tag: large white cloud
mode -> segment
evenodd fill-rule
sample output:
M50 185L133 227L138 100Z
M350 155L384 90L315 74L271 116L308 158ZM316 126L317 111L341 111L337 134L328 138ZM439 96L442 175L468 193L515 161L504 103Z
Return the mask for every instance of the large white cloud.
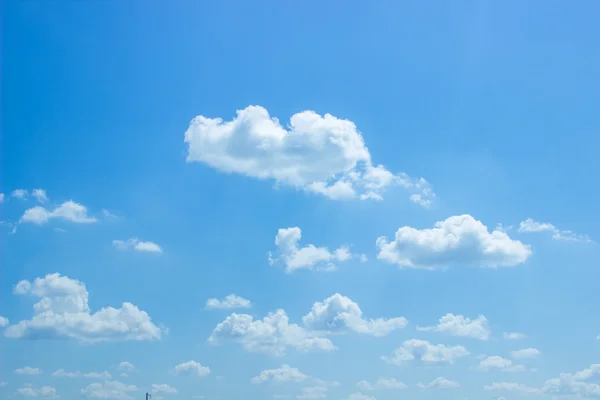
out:
M112 243L114 247L121 250L132 249L136 251L144 252L157 253L162 253L161 247L157 244L153 242L149 241L141 241L137 238L131 238L125 241L123 240L113 240Z
M420 363L433 365L438 364L453 364L457 360L470 354L468 350L462 346L446 346L442 344L434 345L424 340L412 339L403 342L402 346L396 348L390 356L381 356L382 360L391 364L400 365L411 363Z
M208 340L212 343L217 343L221 340L232 340L240 343L245 350L251 352L258 352L278 356L284 356L288 348L294 348L301 351L319 350L324 351L331 351L337 349L329 339L317 335L293 323L289 323L289 319L284 310L279 309L274 312L270 313L261 320L256 320L250 315L233 313L216 326Z
M63 369L59 369L52 373L53 378L54 377L79 378L81 377L85 378L96 379L109 379L113 376L107 371L99 372L91 372L83 373L79 371L68 372Z
M179 364L175 368L175 372L179 375L193 375L199 377L201 377L209 375L211 371L209 367L202 366L199 362L192 360Z
M125 384L118 381L106 381L102 383L94 383L90 384L81 390L81 394L89 398L110 400L114 399L119 400L126 400L133 399L132 392L135 392L139 389L134 385Z
M246 308L251 308L252 306L251 301L239 296L231 294L226 296L222 301L216 298L209 298L206 303L206 309L223 309Z
M298 244L301 239L301 229L297 227L279 229L275 239L275 244L277 248L276 255L269 253L269 262L272 265L280 261L285 265L286 272L291 273L300 269L312 269L316 267L323 270L332 270L336 268L336 263L349 260L353 257L348 247L343 246L331 251L326 247L317 247L311 244L298 248Z
M528 217L525 221L520 222L518 230L520 232L548 232L552 234L552 238L556 240L574 241L579 242L590 243L594 242L586 235L577 234L569 230L561 230L557 228L557 227L550 223L542 223L534 220Z
M185 133L185 141L188 145L187 162L200 162L223 172L240 174L259 179L267 179L308 192L321 194L331 199L381 199L384 192L392 186L401 186L410 192L412 201L425 206L429 205L435 196L429 184L423 179L413 179L404 173L394 174L381 165L374 165L362 136L353 122L337 118L329 114L322 116L312 111L303 111L292 116L286 130L277 119L271 117L265 108L258 106L251 106L239 111L233 120L225 122L220 118L194 117Z
M371 319L365 319L359 306L349 298L336 293L322 302L315 302L310 312L302 318L305 326L310 329L315 330L337 332L349 331L376 336L383 336L387 335L394 330L404 328L408 323L406 319L401 317L387 319L383 318Z
M279 382L302 382L310 378L309 376L301 372L301 371L286 364L282 364L279 368L261 371L260 374L252 378L251 382L254 384L259 384L270 381Z
M394 378L379 378L375 383L371 383L365 380L359 381L356 386L362 390L372 391L370 390L389 389L404 389L408 387L404 382L398 381Z
M49 210L41 206L36 206L26 210L20 220L20 222L25 223L43 224L47 222L51 219L63 219L75 223L93 223L97 221L97 219L88 215L88 211L86 207L81 204L68 200L52 210Z
M440 318L438 325L430 327L417 327L417 330L424 331L444 332L456 336L465 337L469 337L482 340L488 340L490 334L490 330L487 319L481 315L472 320L461 315L454 315L449 313Z
M88 293L84 283L56 273L41 278L36 278L32 283L25 280L18 283L14 289L14 293L21 295L28 294L41 299L33 306L34 312L32 319L22 321L5 329L5 336L10 338L31 339L70 339L90 343L117 340L147 340L160 339L163 331L152 322L148 314L129 302L124 302L120 308L104 307L92 314L88 304Z
M27 387L18 388L17 391L18 394L24 397L34 397L51 398L58 397L57 392L55 388L50 386L44 386L37 388L27 386Z
M506 232L497 229L489 232L486 226L469 214L450 217L443 221L437 222L433 228L420 230L407 226L402 227L397 230L394 240L390 241L386 236L379 237L376 242L378 249L378 258L386 262L395 264L401 267L433 269L456 265L472 266L493 268L514 266L525 262L532 252L529 246L510 238Z

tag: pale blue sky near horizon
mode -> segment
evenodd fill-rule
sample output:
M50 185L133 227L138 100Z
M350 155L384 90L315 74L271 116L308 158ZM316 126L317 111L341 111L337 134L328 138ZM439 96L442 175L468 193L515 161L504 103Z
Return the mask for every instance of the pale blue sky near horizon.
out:
M360 400L356 392L379 399L527 399L550 395L541 389L548 380L600 364L600 231L598 227L600 123L597 110L600 103L599 3L548 1L365 2L187 1L6 1L2 3L2 117L0 187L1 250L0 315L10 320L0 338L0 397L20 399L28 394L42 396L39 387L53 387L61 399L100 398L87 385L107 385L104 379L54 377L53 371L110 372L112 380L138 388L109 398L140 398L156 384L167 384L178 393L153 393L166 399L214 399L298 397L305 387L325 386L326 398ZM394 173L426 178L436 195L428 208L415 203L401 186L382 191L383 200L341 200L241 173L229 173L203 162L185 162L191 151L183 138L194 116L234 120L237 111L252 105L263 107L287 129L291 116L309 110L354 122L374 163ZM288 347L284 356L248 351L234 338L225 338L216 346L206 342L217 325L233 312L252 315L256 321L281 308L299 327L315 302L322 302L337 292L357 303L367 319L405 317L408 325L380 336L354 332L326 335L338 350L304 352ZM129 302L146 312L162 333L160 340L125 340L117 335L102 343L87 343L61 334L73 328L46 328L26 338L9 337L10 326L32 319L35 297L13 294L16 283L57 273L86 284L91 312ZM530 246L532 254L524 261L501 269L462 265L471 253L450 253L446 269L401 268L378 257L377 237L393 239L398 228L432 229L436 222L467 213L492 231L501 223L510 239ZM274 252L279 228L300 227L300 244L335 249L345 245L369 259L338 261L336 272L307 267L287 274L283 264L269 265L268 252ZM447 346L464 346L470 354L450 363L392 365L380 359L413 338ZM444 332L421 331L416 327L433 326L448 312L474 320L485 315L490 333L486 340ZM49 212L69 200L85 206L93 224L58 217L32 223L22 216L29 208L42 207ZM312 377L299 382L251 383L251 378L286 364ZM206 300L235 294L253 302L250 309L205 310ZM477 370L484 356L498 356L537 371ZM405 382L407 389L367 390L356 387L360 380L375 382L380 376ZM119 249L112 241L133 238L158 244L162 253ZM174 367L192 359L211 369L207 377L179 376ZM496 382L518 382L540 392L483 390ZM519 232L519 224L528 218L555 226L540 232ZM418 388L440 377L460 383L460 388ZM531 359L511 359L511 350L537 348L542 355ZM135 371L122 378L117 367L122 360L135 364ZM552 235L569 230L580 240L559 240ZM524 340L504 340L504 331L527 334ZM41 369L41 374L25 375L13 372L27 366ZM49 200L38 202L31 190L43 188ZM17 188L29 191L24 199L10 195ZM326 165L326 152L310 166ZM599 369L587 385L600 385ZM466 249L476 253L485 242Z

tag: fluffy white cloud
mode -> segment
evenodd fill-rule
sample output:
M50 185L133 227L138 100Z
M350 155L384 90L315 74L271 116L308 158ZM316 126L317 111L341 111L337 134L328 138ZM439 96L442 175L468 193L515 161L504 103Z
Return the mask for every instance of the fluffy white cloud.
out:
M198 362L193 360L191 360L180 364L175 367L175 370L178 375L194 375L200 377L206 376L210 374L210 368L203 366Z
M152 392L155 393L164 393L173 394L178 392L175 388L171 387L167 384L152 384Z
M75 223L93 223L97 221L96 218L88 216L88 211L86 207L78 203L71 201L67 201L50 211L44 207L40 206L36 206L25 211L19 222L26 223L43 224L54 218L63 219Z
M357 392L349 395L346 399L347 400L375 400L377 399L373 396L366 395L362 393L358 392Z
M113 376L107 371L99 372L91 372L83 373L79 371L68 372L63 369L60 369L53 372L52 376L56 377L77 378L81 377L85 378L98 379L109 379Z
M506 340L520 340L525 339L528 337L526 335L521 333L515 332L504 332L503 334L503 338Z
M586 235L582 235L576 234L569 230L561 230L557 228L557 227L550 223L542 223L535 221L528 217L525 221L520 222L518 232L548 232L552 234L552 238L556 240L576 241L579 242L592 243L592 240Z
M74 279L56 273L37 278L31 283L27 281L21 281L14 287L14 293L19 295L28 294L41 299L33 306L34 312L32 319L22 321L5 329L5 336L10 338L31 339L73 339L78 341L90 343L115 340L147 340L160 339L163 331L153 323L148 314L129 302L122 303L121 308L105 307L91 314L88 304L88 293L84 283Z
M17 189L12 191L11 196L15 198L21 199L25 199L28 195L28 194L27 190L21 189Z
M408 388L406 384L400 381L398 381L394 378L380 378L373 384L365 380L360 381L357 383L358 389L370 391L370 390L387 389L403 389Z
M251 301L239 296L231 294L226 296L223 300L220 300L215 298L211 298L207 300L206 307L208 309L223 309L246 308L251 308L252 306Z
M495 369L503 371L512 372L520 372L527 371L527 368L525 366L518 364L513 364L512 360L505 359L499 356L489 356L482 360L477 367L478 370L485 371L493 370Z
M500 230L495 230L490 233L485 225L468 214L450 217L443 221L437 222L433 228L420 230L407 226L402 227L397 230L394 240L390 241L384 236L378 238L376 242L378 249L378 258L386 262L396 264L401 267L432 269L456 265L460 265L493 268L514 266L525 262L532 252L529 246L510 238L507 233Z
M487 319L483 316L479 315L476 319L472 320L461 315L454 315L449 313L442 317L441 317L437 326L427 327L417 327L417 330L424 331L445 332L454 336L467 337L483 340L488 340L490 334L490 330Z
M118 381L106 381L102 383L94 383L90 384L81 390L81 394L89 398L104 399L112 399L123 400L134 399L130 393L138 390L138 388L134 385L125 384Z
M339 332L349 331L376 336L383 336L388 335L391 331L404 328L407 324L407 319L400 317L387 319L383 318L371 319L364 319L359 305L348 298L337 293L321 302L315 302L310 312L302 318L304 324L307 328L315 330Z
M541 355L541 353L538 349L532 348L525 348L527 349L523 349L511 352L511 356L516 359L535 358Z
M428 364L453 364L457 359L470 355L469 351L464 346L446 346L442 344L434 345L424 340L412 339L406 341L399 347L394 350L391 356L381 356L382 360L389 363L397 365L402 365L413 362Z
M47 201L48 199L46 192L44 189L34 189L32 192L33 197L35 197L38 202L43 203Z
M252 378L251 382L254 384L260 384L268 381L281 382L301 382L309 379L309 376L303 373L296 368L291 367L287 364L283 364L279 368L261 371L259 375Z
M233 313L216 326L208 340L211 344L223 339L229 339L240 343L245 350L251 352L258 352L278 356L283 356L288 348L294 348L301 351L317 350L330 351L337 349L329 339L317 335L295 324L290 324L289 319L284 310L279 309L274 312L270 313L262 320L254 320L252 315Z
M153 242L147 241L141 241L137 238L131 238L125 241L121 240L113 240L112 242L113 246L120 250L133 249L137 251L144 252L158 253L162 253L161 247L157 244Z
M317 267L323 270L333 270L336 268L335 263L350 260L353 256L347 247L343 246L331 251L325 247L317 247L311 244L299 248L298 243L301 238L301 229L297 227L279 229L275 239L275 244L277 248L275 259L270 251L269 254L269 262L272 265L280 261L284 263L286 272L291 273L299 269L311 269Z
M135 368L133 364L131 362L127 361L121 361L117 367L118 370L133 371Z
M387 189L393 186L401 186L410 192L412 201L425 206L429 205L435 196L429 184L423 178L413 179L403 173L394 175L382 165L374 165L361 133L351 121L339 119L329 114L322 116L312 111L305 111L295 114L291 117L288 129L284 128L277 119L271 117L265 108L258 106L250 106L237 112L237 117L225 123L221 118L194 117L185 133L185 141L188 145L187 162L200 162L220 171L239 174L259 179L270 179L281 185L285 185L338 200L358 198L380 200Z
M9 320L6 317L0 316L0 327L4 327L8 325L9 324Z
M24 387L17 389L17 393L25 397L37 397L50 398L57 397L57 392L55 388L48 386L44 386L39 388L28 387Z
M27 366L26 367L15 369L14 372L15 374L24 375L37 375L41 374L42 371L38 368L34 368Z
M455 389L460 387L460 384L458 382L444 378L445 377L438 377L431 382L425 385L425 384L420 383L417 385L421 388L426 389L432 388L437 389Z

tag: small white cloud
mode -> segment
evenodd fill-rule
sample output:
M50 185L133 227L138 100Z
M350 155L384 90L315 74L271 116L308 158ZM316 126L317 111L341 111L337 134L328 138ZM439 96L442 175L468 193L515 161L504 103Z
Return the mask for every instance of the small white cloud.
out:
M521 333L515 332L504 332L503 334L503 338L506 340L520 340L525 339L528 337L526 335Z
M28 386L17 389L17 393L25 397L34 397L51 398L58 397L57 392L55 388L48 386L44 386L39 388L27 387Z
M454 315L449 313L442 317L441 317L437 326L427 327L417 327L417 330L424 331L443 332L448 333L454 336L467 337L483 340L488 340L490 335L490 330L487 319L483 316L479 315L476 319L472 320L461 315Z
M3 194L5 193L0 193L0 204L4 202L5 195Z
M11 196L18 199L25 199L28 195L28 194L27 190L21 189L17 189L12 191Z
M297 399L322 399L327 397L328 388L324 386L320 386L315 386L305 387L302 389L302 393L296 396Z
M395 234L395 238L391 241L385 236L379 237L376 242L378 249L378 259L407 268L435 269L458 265L492 268L515 266L525 262L532 253L530 246L524 244L517 240L511 239L505 232L497 230L489 232L486 226L469 214L450 217L435 224L434 228L421 230L406 226L399 228Z
M523 384L518 383L506 382L496 382L492 384L484 386L484 390L489 391L498 391L519 392L534 395L541 394L541 390L537 388L527 386Z
M144 252L158 253L162 253L161 247L157 244L153 242L147 241L141 241L136 238L131 238L125 241L121 240L113 240L112 242L113 246L120 250L133 249L137 251Z
M443 377L438 377L431 382L425 385L426 384L419 383L418 386L423 389L431 389L429 388L438 389L455 389L460 387L459 383L455 381L447 379Z
M131 362L127 361L123 361L118 364L117 369L120 370L129 371L133 371L135 368L133 364Z
M499 356L489 356L482 360L477 367L478 370L482 371L499 370L509 372L523 372L528 370L525 366L518 364L514 364L511 360L505 359Z
M68 372L63 369L60 369L53 372L52 376L57 377L76 378L80 378L80 377L84 378L97 379L109 379L113 376L107 371L99 372L91 372L83 373L79 371Z
M14 372L15 374L24 375L37 375L41 374L42 371L38 368L34 368L27 366L26 367L15 369Z
M357 387L362 390L368 390L366 391L385 389L403 389L408 388L406 384L400 381L398 381L394 378L380 378L373 384L365 380L363 380L357 383Z
M293 368L286 364L282 364L279 368L261 371L259 375L252 378L251 382L254 384L259 384L270 381L279 382L279 383L286 382L302 382L310 378L309 376L301 372L297 368Z
M8 383L4 381L0 381L0 387L3 387L8 385Z
M375 400L377 399L373 396L366 395L362 393L358 392L357 392L349 395L346 399L347 400Z
M0 316L0 327L4 327L8 325L9 324L9 320L6 317Z
M193 375L199 377L203 377L209 375L211 371L209 367L202 366L199 362L192 360L185 362L180 364L175 367L175 370L178 375Z
M36 206L25 211L20 220L21 223L32 223L40 225L45 223L52 219L63 219L75 223L93 223L97 221L96 218L88 216L86 207L78 203L71 201L67 201L62 204L51 211L41 206Z
M120 376L124 378L127 378L129 375L126 373L121 373Z
M519 359L535 358L541 355L541 353L538 349L532 348L528 348L519 350L515 351L512 351L511 354L512 358Z
M586 235L582 235L576 234L569 230L561 230L557 228L557 227L550 223L542 223L535 221L530 218L528 218L519 224L518 232L548 232L552 233L552 238L556 240L574 241L588 243L594 242Z
M44 189L34 189L32 192L32 194L38 202L43 203L47 201L48 199L46 192Z
M167 384L152 384L152 392L155 393L164 393L173 394L178 392L175 388L171 387Z
M304 325L308 328L314 330L340 332L348 331L375 336L386 336L394 330L404 328L408 322L404 317L389 318L365 319L359 306L349 298L336 293L322 302L315 302L310 312L302 318Z
M400 347L395 349L391 356L381 356L382 360L388 363L398 365L403 365L408 363L437 364L453 364L458 359L470 355L469 351L464 346L446 346L442 344L435 345L423 340L414 339L405 341Z
M247 308L251 308L252 306L251 301L239 296L234 294L230 294L221 300L215 298L211 298L207 300L206 307L208 309L224 309Z
M135 392L139 389L134 385L130 385L122 383L118 381L106 381L102 383L94 383L90 384L80 391L81 393L88 398L112 400L112 399L121 400L128 400L134 398L131 394L131 392Z

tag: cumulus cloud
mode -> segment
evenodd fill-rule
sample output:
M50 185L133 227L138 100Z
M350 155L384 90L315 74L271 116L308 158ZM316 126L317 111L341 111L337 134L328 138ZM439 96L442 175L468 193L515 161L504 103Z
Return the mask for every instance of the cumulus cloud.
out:
M365 380L360 381L357 383L357 387L362 390L371 391L371 390L388 389L403 389L408 388L406 384L400 381L398 381L394 378L379 378L375 383L371 383Z
M92 314L88 304L88 293L84 283L74 279L55 273L41 278L36 278L32 283L25 280L18 283L13 290L14 294L23 295L28 294L41 299L33 306L34 312L32 319L22 321L5 329L5 336L10 338L25 339L70 339L90 343L121 340L152 340L161 338L162 330L153 323L148 314L129 302L122 303L121 308L105 307Z
M178 392L175 388L171 387L167 384L152 384L152 392L155 393L162 393L173 394Z
M153 242L147 241L141 241L137 238L131 238L125 241L121 240L113 240L112 243L115 248L122 250L131 249L142 252L162 253L161 247L157 244Z
M48 199L46 192L44 189L34 189L32 192L33 197L39 202L42 203L46 202Z
M121 361L117 367L118 370L131 371L133 371L135 368L133 364L131 362L127 361Z
M472 320L461 315L454 315L449 313L442 317L441 317L437 326L427 327L417 327L417 330L424 331L443 332L448 333L454 336L467 337L483 340L488 340L490 334L490 330L487 319L483 316L479 315L476 319Z
M17 389L17 393L25 397L34 397L51 398L58 397L56 389L52 387L48 386L44 386L39 388L28 387L24 387Z
M446 346L442 344L434 345L427 341L415 339L404 341L401 347L396 348L390 356L381 356L382 360L388 363L398 365L404 365L410 363L418 363L434 365L437 364L454 364L457 359L470 355L469 351L464 346Z
M91 372L83 373L79 371L68 372L63 369L59 369L53 372L52 376L56 377L77 378L84 377L82 378L99 379L109 379L113 376L107 371L99 372Z
M41 374L42 371L38 368L31 368L33 367L25 366L27 367L19 368L15 369L14 372L15 374L24 375L37 375Z
M185 362L175 366L175 372L179 375L193 375L199 377L207 376L211 372L209 367L202 366L199 362L192 360Z
M301 229L297 227L279 229L275 239L275 244L277 248L275 257L269 251L269 263L272 265L278 262L282 262L285 266L285 271L291 273L299 269L312 269L316 267L322 270L335 270L337 262L343 262L349 260L354 256L350 251L348 247L343 246L331 251L326 247L317 247L311 244L301 247L297 247L301 237Z
M366 395L362 393L358 392L357 392L349 395L346 399L347 400L376 400L376 398L374 396Z
M89 398L102 399L110 400L108 399L126 400L135 398L130 393L139 390L135 385L130 385L122 383L118 381L106 381L102 383L94 383L90 384L81 390L81 394Z
M527 348L525 349L517 350L511 352L511 356L516 359L536 358L537 357L541 355L541 353L538 349L532 348Z
M239 296L231 294L226 296L223 300L221 300L214 298L207 299L206 306L207 309L223 309L246 308L251 308L252 306L251 301Z
M18 199L23 199L27 198L28 194L27 190L21 189L17 189L12 191L11 196Z
M237 112L237 117L225 123L221 118L194 117L185 133L185 141L188 145L187 162L200 162L222 172L239 174L263 180L273 180L279 185L288 186L311 193L317 193L334 200L359 199L370 199L381 200L384 192L392 186L401 186L410 192L412 202L428 206L435 196L429 183L422 178L414 179L404 173L394 174L381 165L375 165L360 133L353 122L337 118L329 114L322 116L312 111L303 111L292 116L286 130L276 118L271 118L267 110L259 106L250 106Z
M420 230L407 226L402 227L397 230L394 240L390 241L386 236L379 237L376 242L378 249L378 259L407 268L417 268L432 269L450 266L459 265L493 268L514 266L525 262L532 253L530 246L510 238L507 233L497 230L489 232L486 226L469 214L450 217L443 221L437 222L433 228Z
M261 320L256 320L250 315L233 313L216 326L208 340L212 343L217 343L221 340L232 340L241 344L246 351L263 353L278 356L284 356L288 347L301 351L317 350L322 351L331 351L337 349L329 339L320 336L297 325L289 323L289 319L284 310L279 309L270 313Z
M518 232L548 232L552 234L552 238L556 240L575 241L579 242L592 243L592 241L587 235L583 235L577 234L569 230L561 230L557 228L557 227L550 223L544 223L538 222L528 217L525 221L520 222Z
M93 223L97 221L96 218L89 216L87 208L81 204L68 200L52 210L49 210L41 206L36 206L25 211L20 220L23 223L32 223L40 225L45 223L52 219L61 219L76 223Z
M282 364L279 368L261 371L259 375L252 378L251 382L254 384L259 384L270 381L279 382L302 382L308 380L309 376L301 372L301 371L286 364Z
M324 386L320 386L316 385L318 386L314 386L306 387L302 388L302 393L296 396L297 399L321 399L327 397L327 392L328 388Z
M515 332L504 332L503 334L503 338L506 340L520 340L525 339L528 337L526 335L521 333Z
M9 320L6 317L0 316L0 327L4 327L8 325L9 324Z
M489 356L482 360L477 367L478 370L482 371L499 370L509 372L523 372L528 370L524 365L514 364L511 360L505 359L499 356Z
M375 336L383 336L387 335L394 330L404 328L408 322L404 317L390 318L365 319L359 306L349 298L336 293L322 302L315 302L310 312L302 318L304 325L308 328L314 330L336 332L352 331L353 332Z
M426 384L419 383L417 386L423 389L431 389L429 388L438 389L455 389L460 387L459 383L455 381L447 379L443 377L438 377L431 382Z

